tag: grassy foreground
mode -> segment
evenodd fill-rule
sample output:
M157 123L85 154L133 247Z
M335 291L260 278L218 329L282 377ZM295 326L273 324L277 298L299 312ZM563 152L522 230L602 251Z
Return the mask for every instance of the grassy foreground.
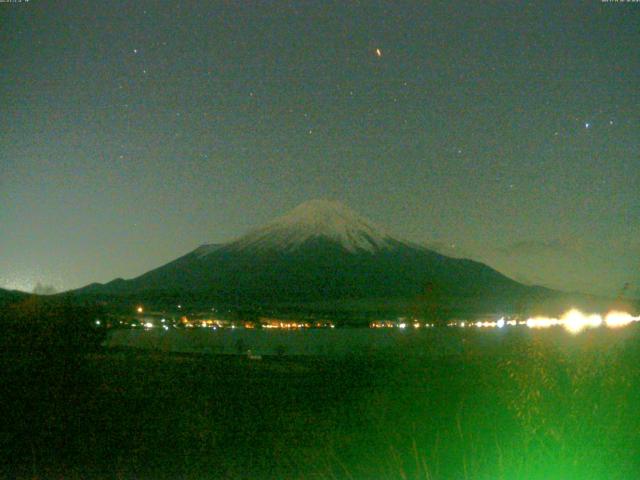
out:
M573 338L559 331L503 334L499 349L483 350L480 336L490 333L468 333L462 354L443 358L418 357L274 358L252 361L242 357L181 355L130 351L108 351L82 354L59 361L53 356L28 355L17 359L4 358L1 386L6 395L1 407L3 427L0 433L0 477L4 478L271 479L293 478L316 479L635 479L640 471L640 330L632 326L624 331L594 330Z

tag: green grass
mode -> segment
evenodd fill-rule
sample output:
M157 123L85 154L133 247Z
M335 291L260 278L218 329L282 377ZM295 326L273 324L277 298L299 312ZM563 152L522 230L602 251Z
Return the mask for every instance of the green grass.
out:
M10 377L5 374L3 386L13 393L1 412L7 421L0 437L0 475L9 478L199 478L410 479L634 479L640 471L640 331L629 329L623 332L591 331L574 338L557 331L505 334L497 346L485 347L479 333L468 333L462 354L443 358L390 356L339 358L270 358L257 362L238 357L175 355L129 351L110 351L82 356L76 365L57 365L54 360L13 369Z

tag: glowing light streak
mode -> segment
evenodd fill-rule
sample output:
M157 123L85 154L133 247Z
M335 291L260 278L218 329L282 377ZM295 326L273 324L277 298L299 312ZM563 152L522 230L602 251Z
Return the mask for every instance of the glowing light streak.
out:
M547 328L558 325L560 321L557 319L545 317L536 317L527 319L525 323L528 328Z
M527 327L532 328L547 328L555 326L561 326L571 333L576 334L587 329L602 327L603 325L609 328L619 328L624 327L634 322L640 321L640 316L635 317L626 312L616 311L612 311L603 316L599 314L586 314L576 309L571 309L559 318L541 317L533 317L526 320Z
M565 329L571 333L578 333L587 328L596 328L602 325L602 318L599 314L586 315L578 310L573 309L563 315L561 319L561 323Z
M634 322L640 322L640 316L635 317L626 312L616 311L610 311L605 317L604 321L607 327L612 328L619 328L624 327Z

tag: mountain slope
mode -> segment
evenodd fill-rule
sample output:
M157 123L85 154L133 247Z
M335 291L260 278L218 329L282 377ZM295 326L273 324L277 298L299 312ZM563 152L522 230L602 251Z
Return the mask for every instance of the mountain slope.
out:
M17 302L25 299L32 296L31 294L15 290L8 290L0 288L0 307L3 307L9 304Z
M226 246L226 250L243 251L258 250L262 251L269 250L291 251L296 249L313 239L322 238L338 244L351 253L366 251L372 252L394 248L395 241L381 229L338 202L322 200L312 200L300 205L287 214L250 233Z
M374 303L391 299L414 299L446 306L477 305L469 308L495 309L503 308L523 297L543 293L543 289L521 285L487 266L470 260L450 258L427 249L395 238L339 203L320 200L314 200L301 205L289 213L227 244L202 246L188 254L131 280L119 279L104 285L94 284L83 289L81 293L154 299L162 298L168 302L184 298L238 305L276 306L286 304L329 303L366 300Z

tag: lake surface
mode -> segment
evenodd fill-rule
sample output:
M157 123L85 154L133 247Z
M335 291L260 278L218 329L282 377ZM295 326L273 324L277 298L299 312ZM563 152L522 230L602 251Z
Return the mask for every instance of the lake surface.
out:
M112 330L104 344L109 347L127 347L168 352L236 355L250 353L257 355L299 355L328 356L397 354L416 356L434 357L467 354L503 354L515 343L533 338L543 338L565 348L576 348L586 343L606 349L614 347L618 342L629 336L634 327L615 331L601 329L572 335L558 328L537 331L519 327L499 329L466 329L443 327L415 330L351 328L286 330L244 329L168 329L156 328L149 330L137 329Z

